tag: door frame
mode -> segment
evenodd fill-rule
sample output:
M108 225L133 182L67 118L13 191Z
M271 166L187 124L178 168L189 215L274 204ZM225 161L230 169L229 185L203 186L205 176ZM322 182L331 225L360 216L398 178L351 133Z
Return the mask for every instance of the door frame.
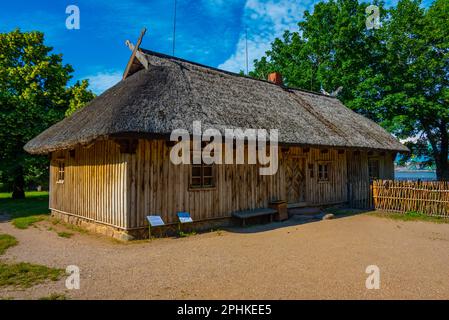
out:
M307 173L306 169L307 165L307 157L304 155L300 155L286 154L286 168L288 165L289 161L297 161L297 165L302 173L299 173L302 175L302 179L299 185L300 191L298 189L299 199L293 201L293 202L289 200L290 185L287 184L287 171L286 174L286 186L285 184L286 199L287 203L291 204L293 203L306 202L307 198L306 196L307 184Z

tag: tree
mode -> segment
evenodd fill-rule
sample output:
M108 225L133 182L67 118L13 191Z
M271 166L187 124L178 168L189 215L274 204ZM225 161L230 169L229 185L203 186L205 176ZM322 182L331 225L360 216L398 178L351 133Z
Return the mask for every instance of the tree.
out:
M69 88L70 100L69 104L69 108L66 110L65 115L67 117L83 107L90 101L95 98L95 94L88 89L89 84L88 80L83 80L80 82L78 81L73 87Z
M449 22L447 18L449 11L449 3L444 0L436 0L427 11L420 7L420 1L403 0L398 3L397 7L390 10L390 16L385 25L387 53L385 58L384 79L383 85L384 91L383 96L376 104L378 111L384 119L383 124L393 133L402 138L413 136L419 136L416 142L407 143L411 149L419 155L430 155L436 165L436 172L439 180L449 180L449 164L448 160L449 142L448 128L449 118L449 72Z
M1 148L0 163L1 181L11 185L13 193L13 198L24 198L24 191L25 177L35 177L48 170L48 160L44 157L37 157L26 154L23 148L25 143L50 126L63 118L72 98L80 95L73 92L80 88L73 89L66 86L74 69L69 65L62 63L62 55L51 54L52 48L44 45L44 35L40 32L22 32L18 29L9 33L0 33L0 144Z
M449 22L447 18L449 11L449 2L445 0L436 0L428 10L420 8L420 0L401 0L396 7L386 10L381 2L374 2L380 7L381 21L380 29L367 30L365 23L367 16L365 10L368 4L359 3L355 0L332 0L327 2L321 2L315 5L313 14L306 12L297 32L286 32L282 39L276 39L265 57L255 61L255 69L250 75L264 79L269 71L278 71L282 73L287 84L310 90L318 91L323 88L330 92L343 85L343 89L338 97L350 108L369 117L383 126L400 138L421 135L420 139L408 144L416 154L429 155L435 161L437 169L437 178L449 180L448 148L449 98L448 88Z
M375 78L380 74L380 61L385 52L385 47L377 30L367 30L366 25L366 15L365 10L368 4L361 4L355 0L330 1L317 3L312 14L306 10L304 18L299 24L299 32L292 32L286 31L282 39L277 39L272 43L272 47L265 57L255 61L255 69L250 75L260 78L266 78L267 72L278 71L282 73L285 81L288 85L319 92L322 88L330 93L340 86L344 87L338 97L351 108L366 115L370 114L370 106L377 95L377 89L372 85L380 80ZM379 6L381 14L386 13L381 2L373 2Z

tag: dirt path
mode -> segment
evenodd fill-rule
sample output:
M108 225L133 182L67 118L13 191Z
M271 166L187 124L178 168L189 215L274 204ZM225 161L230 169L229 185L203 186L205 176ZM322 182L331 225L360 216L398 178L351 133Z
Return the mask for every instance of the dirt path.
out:
M107 239L91 235L77 234L69 239L62 238L43 227L20 230L13 228L9 222L0 222L0 233L13 234L19 241L19 245L9 249L3 258L13 261L24 261L62 268L68 265L77 265L81 270L81 290L65 290L64 279L57 282L44 284L22 291L0 288L0 297L36 298L55 293L62 293L73 299L85 298L90 299L185 299L308 299L312 298L361 299L384 298L436 298L449 299L449 224L438 224L422 222L403 222L366 215L358 215L344 218L298 225L275 223L270 226L280 227L268 230L266 226L209 233L178 239L162 239L139 243L119 244ZM379 266L381 273L381 287L378 291L365 289L366 267L373 264Z

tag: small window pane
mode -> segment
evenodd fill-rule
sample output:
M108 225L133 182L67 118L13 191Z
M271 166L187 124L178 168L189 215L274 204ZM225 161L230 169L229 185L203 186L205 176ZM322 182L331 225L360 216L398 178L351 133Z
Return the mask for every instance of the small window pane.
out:
M197 187L201 186L201 178L192 178L192 186L196 186Z
M207 188L214 187L214 165L207 165L203 163L199 165L197 164L191 164L191 182L190 187L195 188ZM201 155L200 151L197 155Z
M329 179L329 170L328 172L329 165L327 164L319 164L318 167L318 179L321 181L328 181Z
M204 178L204 182L203 186L206 187L212 187L213 185L212 178Z
M204 166L203 169L203 174L204 176L208 176L211 177L212 175L212 166Z
M64 182L65 172L65 165L63 161L58 161L58 168L57 177L57 181L61 183L62 182Z
M314 166L313 164L309 164L308 166L309 170L309 174L310 178L314 178Z
M192 166L192 177L201 177L201 166Z
M368 164L369 173L369 177L371 180L378 179L379 177L379 160L377 159L369 159Z

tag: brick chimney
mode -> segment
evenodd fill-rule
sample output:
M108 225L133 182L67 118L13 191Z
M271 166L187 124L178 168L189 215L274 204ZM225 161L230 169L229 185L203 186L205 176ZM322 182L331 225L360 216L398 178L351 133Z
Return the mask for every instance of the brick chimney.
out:
M273 72L268 75L268 81L269 81L275 84L279 85L283 85L282 75L278 72Z

